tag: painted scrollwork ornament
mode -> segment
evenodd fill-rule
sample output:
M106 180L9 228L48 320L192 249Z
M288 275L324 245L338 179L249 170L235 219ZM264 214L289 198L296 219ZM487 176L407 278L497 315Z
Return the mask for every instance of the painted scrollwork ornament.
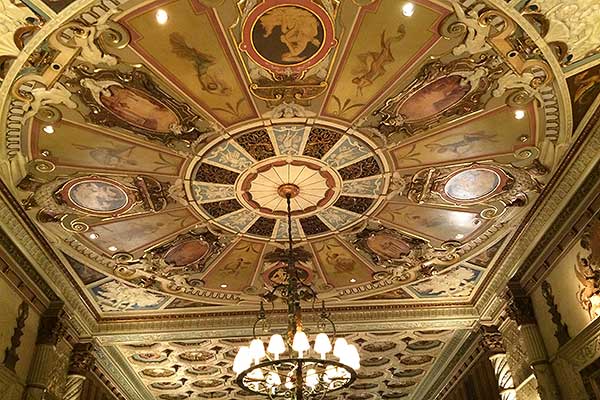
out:
M83 66L78 66L75 70L77 77L69 83L74 87L79 87L78 93L90 111L84 116L92 123L109 127L119 127L170 146L178 147L179 143L183 145L182 149L189 149L194 144L210 135L212 131L211 125L194 114L190 106L175 99L157 85L145 72L138 70L123 72L111 70L89 70Z
M127 253L119 253L112 256L115 262L114 273L120 277L141 286L147 284L154 288L172 293L184 293L203 287L204 283L202 279L207 265L218 256L227 245L228 238L215 235L202 227L183 234L168 242L147 250L139 259Z
M501 75L504 69L496 57L483 55L479 61L464 59L456 60L446 64L439 61L430 62L423 67L415 80L399 94L386 100L384 106L374 111L373 116L362 121L362 128L376 128L384 138L396 134L411 136L418 132L426 129L450 117L468 114L483 108L495 78ZM438 99L429 99L433 92L445 92L444 98ZM425 109L415 105L424 103L431 103L431 107Z
M28 7L21 3L8 0L0 0L0 82L4 74L4 66L6 62L14 59L19 55L24 46L26 38L38 29L41 22L38 16L33 13Z
M376 274L375 279L389 279L406 283L436 274L439 268L451 264L457 260L456 251L460 246L460 242L445 242L438 248L434 248L428 241L406 235L376 223L372 223L363 230L353 236L353 243L357 250L370 256L374 264L385 268L385 272Z
M508 207L521 207L529 203L529 194L541 192L543 185L536 179L535 171L506 165L471 164L459 166L433 167L420 170L411 175L392 177L392 182L398 182L396 190L392 184L388 196L395 197L403 197L412 202L420 204L459 205L481 206L480 214L482 218L487 219L497 218L505 212Z

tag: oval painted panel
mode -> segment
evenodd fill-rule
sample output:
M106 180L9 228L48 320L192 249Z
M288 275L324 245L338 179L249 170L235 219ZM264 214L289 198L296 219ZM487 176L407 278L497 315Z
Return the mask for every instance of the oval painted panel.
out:
M171 132L171 128L180 124L178 117L170 108L150 97L145 93L138 90L112 85L107 90L110 94L101 93L100 98L101 103L113 114L120 119L130 124L140 128L157 132L166 133Z
M185 241L176 245L165 254L164 261L168 264L179 266L185 266L199 261L206 256L210 248L210 246L205 241L197 239Z
M449 197L458 200L476 200L484 197L495 191L500 184L501 180L500 176L493 170L482 168L464 170L451 177L445 184L444 190Z
M146 376L153 378L160 378L169 377L175 375L176 371L174 369L170 368L147 368L143 370L142 369L141 373Z
M407 348L411 350L416 351L430 350L441 346L442 342L438 340L420 340L422 341L417 341L409 343L407 347Z
M78 182L74 184L69 188L68 197L75 206L88 211L104 213L116 212L128 206L129 200L127 193L119 186L110 182L99 180L90 179Z
M216 367L210 366L197 366L186 369L187 373L200 376L214 375L218 373L219 371L220 370Z
M165 361L168 357L163 353L154 353L148 352L146 353L139 353L132 355L132 358L136 361L147 363L157 363Z
M388 351L394 349L397 345L396 343L389 341L383 341L381 342L374 342L368 343L363 346L363 350L367 351L368 352L383 352Z
M403 103L397 108L397 113L403 115L407 121L412 121L425 119L442 112L458 102L467 95L471 89L470 83L462 84L462 77L455 75L444 77L434 81L423 87L412 95Z
M409 378L418 376L424 373L424 369L404 369L402 370L395 370L393 373L394 376L398 378Z
M324 28L322 22L317 15L305 8L289 5L283 5L269 9L260 16L252 28L252 44L257 53L266 60L277 65L296 65L307 61L317 54L324 44Z
M411 355L407 356L403 356L401 360L401 363L405 365L418 365L427 363L432 361L434 357L427 355Z
M387 233L376 233L367 239L366 243L369 249L378 255L387 259L398 259L410 252L410 246L403 240Z
M151 387L155 389L162 390L173 390L181 388L184 385L180 382L156 382L151 384Z

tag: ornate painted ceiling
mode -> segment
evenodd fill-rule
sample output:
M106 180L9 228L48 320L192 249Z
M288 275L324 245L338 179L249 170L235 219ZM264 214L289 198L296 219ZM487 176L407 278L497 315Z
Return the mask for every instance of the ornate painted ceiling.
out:
M2 0L9 21L0 16L0 25L19 29L0 37L2 75L3 181L55 253L71 286L95 322L110 321L103 334L122 333L123 341L107 339L112 356L146 388L148 398L175 400L191 396L232 398L230 358L236 339L202 334L202 341L187 343L194 335L160 336L141 345L125 327L127 322L204 318L238 318L255 310L262 295L285 278L283 264L286 235L285 200L278 189L285 184L294 184L292 231L303 280L313 286L330 308L344 312L344 332L361 346L363 357L385 359L383 374L356 385L346 398L421 398L426 386L419 386L441 353L446 360L459 349L445 344L464 335L486 306L475 308L501 288L499 278L515 267L499 262L516 242L516 233L532 221L532 206L549 195L546 187L560 172L578 124L591 118L585 113L598 93L599 67L583 72L583 65L600 46L594 34L583 40L568 24L555 1L529 2L417 0L409 4L391 0L201 0L147 1L94 0L31 2L36 11ZM432 333L415 323L415 329L371 334L352 329L353 313L365 312L364 321L386 331L391 309L432 320L438 314L441 330ZM189 346L207 360L182 359ZM420 356L427 368L407 362Z

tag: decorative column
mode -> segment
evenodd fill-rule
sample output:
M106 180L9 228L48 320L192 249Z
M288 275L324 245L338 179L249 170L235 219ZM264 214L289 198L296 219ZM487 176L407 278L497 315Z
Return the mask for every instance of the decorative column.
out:
M507 355L502 340L502 335L496 326L482 326L481 331L483 336L482 343L489 354L489 359L493 365L498 384L499 391L502 400L517 400L516 391L511 371L507 361Z
M51 305L41 317L39 326L34 355L30 368L23 397L24 400L42 400L48 388L48 384L53 373L52 369L55 365L57 356L56 351L56 345L65 332L63 321L65 314L63 308L63 303L56 303Z
M90 370L94 361L94 358L92 352L94 346L90 343L77 343L72 350L63 400L80 400L81 394L83 389L83 385L86 379L86 372Z
M516 322L528 356L528 360L538 383L537 389L541 400L560 400L561 398L556 379L551 367L543 340L536 321L531 299L516 281L509 283L509 296L510 298L508 312L510 317Z

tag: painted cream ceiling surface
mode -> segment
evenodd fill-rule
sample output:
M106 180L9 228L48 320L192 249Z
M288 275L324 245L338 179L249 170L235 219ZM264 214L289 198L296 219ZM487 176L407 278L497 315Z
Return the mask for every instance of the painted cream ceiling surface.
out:
M14 60L13 68L0 70L8 96L1 118L5 128L2 177L23 208L57 253L70 280L97 321L170 320L185 316L228 317L255 310L262 295L284 280L286 233L291 227L300 276L335 310L448 310L450 306L473 306L494 278L500 253L509 247L535 201L548 194L545 187L557 173L575 126L585 118L581 106L572 113L571 102L591 103L594 74L566 82L560 66L575 65L592 50L553 38L549 46L541 37L548 22L535 3L515 14L505 3L414 0L412 11L396 0L200 0L144 1L77 1L56 16L45 8L61 11L69 2L48 2L37 15L13 5L29 42L25 47L7 47L7 60ZM114 351L154 398L172 400L215 392L231 399L230 352L235 345L215 336L192 345L194 351L212 352L207 363L180 359L189 345L161 339L154 344L112 343ZM390 339L357 332L345 332L360 345L363 357L389 358L372 388L358 380L348 398L411 398L440 353L448 357L457 348L443 347L458 332L444 329L428 339L416 331L390 333ZM420 357L423 350L431 360L418 379L398 380L394 376L412 370L405 357ZM292 227L287 226L285 202L278 188L293 183L298 194L292 199ZM148 368L175 375L182 386L166 387ZM368 347L384 341L397 346L371 356ZM440 343L432 349L411 349L411 343ZM159 360L135 359L136 351L163 357ZM215 372L201 378L188 371L197 367Z

